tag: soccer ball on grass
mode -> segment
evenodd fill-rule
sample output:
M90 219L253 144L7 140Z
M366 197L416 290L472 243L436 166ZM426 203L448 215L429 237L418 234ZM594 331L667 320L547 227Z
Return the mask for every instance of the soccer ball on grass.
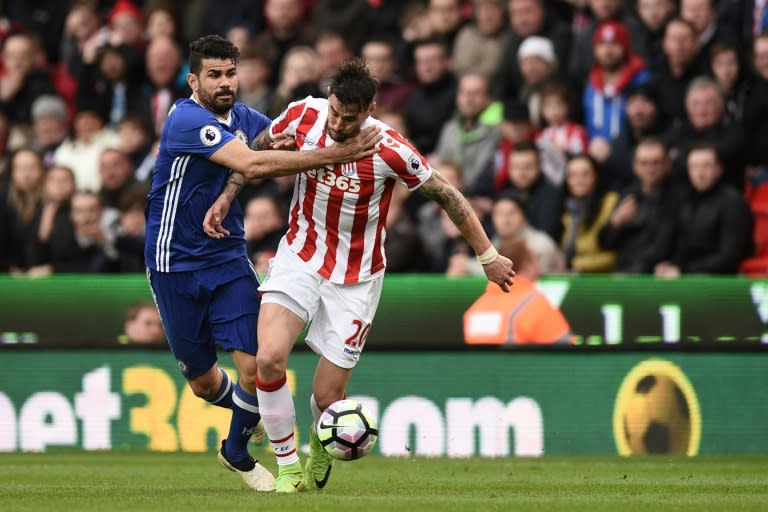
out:
M355 460L361 458L373 448L378 438L378 431L376 418L358 401L347 399L332 403L322 414L317 425L317 432L321 444L330 455L339 460Z

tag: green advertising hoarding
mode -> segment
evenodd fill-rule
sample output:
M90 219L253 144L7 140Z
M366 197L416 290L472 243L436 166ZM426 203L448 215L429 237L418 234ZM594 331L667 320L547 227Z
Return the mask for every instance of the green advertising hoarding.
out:
M582 345L607 345L631 348L642 346L714 346L768 349L768 280L752 280L735 277L690 277L663 281L652 277L588 276L552 277L544 278L537 284L555 306L560 307ZM119 276L58 276L37 280L0 277L0 343L12 344L35 343L47 346L94 347L114 345L122 332L126 311L133 302L151 300L145 277L136 275ZM439 348L463 346L462 314L484 290L485 281L478 278L448 278L436 275L409 276L392 274L386 278L379 310L367 341L367 348Z
M768 353L665 353L659 356L635 352L514 353L460 352L415 352L365 353L350 383L349 395L364 401L379 419L380 438L376 450L389 456L533 456L563 454L685 453L690 455L724 453L768 453ZM59 447L95 449L131 448L164 451L208 451L216 448L219 439L226 436L228 411L205 404L188 390L170 353L144 350L18 350L2 352L4 371L0 376L0 451L41 451ZM296 398L299 443L305 443L305 430L310 421L308 401L316 355L301 351L291 356L289 382Z

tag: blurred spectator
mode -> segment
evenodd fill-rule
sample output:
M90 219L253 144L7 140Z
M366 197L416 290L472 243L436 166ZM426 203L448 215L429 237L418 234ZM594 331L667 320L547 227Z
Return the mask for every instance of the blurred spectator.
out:
M32 148L42 155L45 166L50 167L53 163L53 156L56 150L66 138L69 132L66 105L63 99L55 95L42 95L37 98L32 105L31 112L33 135L31 143Z
M751 167L750 174L752 178L768 179L768 145L763 142L768 140L768 31L754 40L753 47L753 66L756 74L753 86L746 109L747 115L745 121L745 146L748 152L748 162Z
M650 84L645 84L629 91L626 101L626 121L617 139L612 143L609 156L602 165L602 173L607 187L618 192L623 192L635 179L632 169L632 156L639 141L648 136L662 136L664 124L659 107L659 92Z
M144 35L143 14L140 8L135 4L129 0L117 0L107 16L108 24L110 28L109 45L117 47L118 46L126 45L140 52L146 48L146 42Z
M140 273L145 271L144 253L146 222L145 217L146 197L149 191L149 184L141 184L128 189L120 196L118 208L119 212L119 222L116 229L113 242L114 248L117 253L117 271L125 273Z
M478 182L484 177L484 172L492 166L494 153L499 141L499 132L495 126L491 126L480 121L480 115L491 103L490 86L486 77L476 74L467 74L460 79L456 99L456 114L454 118L445 123L440 134L435 152L439 160L457 162L462 167L462 178L468 191L474 196L478 190L486 190L490 187Z
M561 246L565 254L567 268L575 272L584 273L609 273L614 269L616 253L601 246L598 237L600 230L608 223L612 213L618 202L619 197L616 192L608 191L602 186L596 162L587 155L578 155L569 160L566 169L566 188L567 192L562 220L563 232Z
M415 87L414 83L402 77L399 73L395 44L390 39L382 37L369 39L362 47L361 55L369 66L378 83L378 88L376 97L377 109L376 115L378 119L380 109L388 109L402 112L405 108L408 99Z
M454 111L457 86L456 81L450 71L450 62L447 50L444 44L436 40L418 42L414 49L415 72L418 85L409 98L405 108L406 121L412 142L422 154L428 155L434 151L443 124L449 120Z
M332 32L324 32L319 34L315 43L314 47L318 57L319 76L318 85L323 96L327 96L327 88L329 79L343 62L353 55L345 40L340 33Z
M701 144L691 148L687 156L687 172L692 189L689 199L678 206L677 230L673 255L669 260L655 266L655 275L661 277L676 277L682 274L711 274L736 273L741 261L751 255L753 245L751 212L740 191L723 181L724 163L714 144Z
M178 42L180 41L180 32L179 21L175 11L170 2L165 2L159 1L147 10L146 17L145 38L150 43L155 39L161 37L166 37ZM231 8L228 4L228 9L223 10L229 12Z
M109 44L100 48L94 65L85 66L77 79L79 83L77 95L79 108L86 104L101 114L107 121L110 127L115 127L127 112L144 112L141 85L144 66L143 61L143 55L134 48L125 44L117 46Z
M79 111L75 116L73 135L63 142L55 152L53 158L54 164L71 168L75 173L78 190L97 191L101 186L98 168L98 160L104 149L117 146L117 138L114 132L106 128L104 120L96 110L87 109Z
M717 83L710 78L702 76L695 79L690 85L686 95L685 106L687 114L687 121L673 126L669 135L670 145L676 158L674 171L677 181L684 181L685 171L685 159L689 149L700 142L717 141L721 157L725 163L725 180L741 190L744 184L744 155L742 155L743 133L739 125L730 121L726 116L724 96Z
M134 304L129 307L124 325L124 333L118 337L119 344L160 344L165 342L165 336L163 327L160 316L154 304L149 302L143 302Z
M117 138L116 148L129 157L136 179L140 181L148 181L151 174L155 158L154 139L151 129L143 118L136 114L128 113L118 125L116 134Z
M493 191L501 191L507 186L509 173L509 157L513 148L518 144L529 143L534 140L535 129L531 123L529 111L526 104L518 101L507 101L503 107L503 118L499 129L501 137L494 159L493 186Z
M66 68L72 76L80 76L83 65L90 65L95 62L99 48L106 44L109 38L109 28L101 22L99 15L93 2L87 1L79 1L74 3L66 17L64 34L61 45L61 59L66 64Z
M40 155L30 148L22 148L14 153L10 161L10 180L7 197L2 199L10 208L14 222L11 227L10 268L13 273L25 271L30 265L27 250L35 235L33 228L34 221L42 208L42 200L45 177L45 169Z
M296 46L287 52L280 71L280 80L275 91L269 111L269 117L277 117L287 106L291 102L304 97L299 91L299 87L310 83L316 90L319 77L318 56L312 47L304 46ZM314 95L319 95L319 89Z
M551 40L538 36L530 36L523 41L519 48L518 55L521 77L518 99L528 105L531 121L537 126L543 126L543 121L541 114L541 101L540 92L544 85L554 77L558 65Z
M252 35L250 31L246 26L239 24L233 26L226 31L226 39L232 43L236 47L241 50L250 45L251 45Z
M574 155L586 152L588 145L587 133L583 126L573 121L571 113L573 103L571 94L567 86L561 83L553 82L542 88L541 93L541 108L542 116L545 122L545 127L536 137L536 142L546 141L565 154Z
M159 137L162 132L162 128L170 108L177 99L190 97L191 91L188 85L178 86L176 82L177 77L182 68L182 55L177 43L172 39L166 36L158 36L149 42L146 53L146 73L150 90L143 101L141 113L147 113L155 129L155 136Z
M632 165L636 180L630 188L625 191L621 200L612 213L609 222L599 231L599 244L606 249L615 251L617 255L615 271L623 273L651 273L656 265L667 257L673 242L674 230L674 221L682 198L679 187L671 184L668 179L671 166L666 147L660 139L647 138L640 141L635 150Z
M428 0L428 7L427 14L432 31L431 36L442 40L446 45L449 55L453 51L455 39L465 23L462 13L462 0Z
M43 200L43 207L35 222L33 229L34 236L28 246L30 257L30 267L27 274L33 277L40 277L49 275L54 272L53 261L60 260L58 252L63 244L74 238L74 230L71 220L71 201L76 191L75 186L75 176L71 169L66 167L54 166L47 172L44 189Z
M417 214L419 235L432 266L430 270L434 272L445 272L449 256L446 252L452 248L448 241L448 234L443 225L442 209L435 203L430 201L420 204ZM458 190L464 194L461 168L458 164L451 162L439 162L439 172ZM431 161L431 165L435 166L435 162Z
M33 2L8 0L1 3L4 15L40 38L41 49L50 61L59 61L59 45L67 12L71 2L63 2L59 0L37 0Z
M719 23L715 0L680 0L680 17L690 23L696 31L698 37L699 57L699 71L711 71L710 64L710 54L713 45L717 43L728 43L736 45L738 41L736 34L730 31L728 26Z
M239 85L238 90L238 100L260 112L267 114L272 101L274 92L269 85L271 68L265 54L253 44L240 49L240 60L238 66Z
M699 64L697 60L698 50L697 36L694 27L688 22L679 18L671 19L665 28L662 46L663 52L652 66L652 80L657 90L662 92L660 106L664 117L671 123L684 118L685 92L689 84L699 73Z
M244 216L245 236L248 248L248 256L259 273L267 272L267 261L275 255L280 240L287 230L286 219L287 215L273 197L266 195L254 197L248 201L244 209Z
M328 32L343 35L345 48L352 53L356 53L360 48L367 34L368 29L365 21L368 15L369 5L365 0L316 0L312 8L312 21L315 29L321 33ZM318 47L318 53L322 53Z
M501 247L511 240L523 240L535 255L541 274L559 273L565 270L563 253L553 239L544 232L533 227L529 224L526 216L524 200L514 193L502 193L494 199L491 214L493 231L492 242L495 247ZM481 276L485 273L476 258L469 260L469 273Z
M429 257L420 237L418 227L410 217L405 208L405 203L409 193L406 187L396 186L393 191L385 226L387 235L384 244L387 267L391 272L403 273L408 272L426 272L430 270L431 264Z
M547 3L543 0L508 0L508 10L511 32L510 37L504 48L497 72L493 81L494 85L493 95L498 99L507 100L516 98L519 93L522 79L518 62L518 55L519 47L525 39L531 36L540 36L549 40L553 45L557 62L568 62L567 58L571 41L571 33L568 26L547 13Z
M662 42L664 35L664 29L668 21L675 15L676 5L673 0L637 0L637 18L639 23L638 32L638 39L634 48L637 54L647 62L650 63L662 52Z
M34 101L41 95L53 92L48 74L35 67L35 54L37 50L35 39L30 34L18 33L7 37L2 48L2 73L0 77L0 108L10 122L30 125L31 121L31 108Z
M473 0L473 21L461 29L457 35L451 58L453 72L459 76L469 73L481 74L491 78L497 69L505 46L510 36L510 31L506 16L505 4L503 0Z
M284 60L288 51L295 46L311 46L314 41L314 33L310 27L302 23L303 9L301 0L265 0L264 12L268 28L259 34L252 43L264 51L271 64L270 86L277 86L281 71L281 66L285 66Z
M730 121L742 125L745 115L745 108L752 84L747 78L737 47L731 44L716 42L710 47L709 56L710 60L709 67L714 78L720 87L724 95L726 103L726 114Z
M490 283L483 294L476 300L464 314L463 320L465 343L470 344L510 345L515 344L568 344L574 342L569 324L559 309L553 306L541 291L537 290L534 283L542 274L537 257L524 240L506 240L499 248L499 253L514 260L516 270L515 283L509 293L505 293L494 283Z
M61 241L61 247L51 247L52 261L52 266L54 273L66 272L89 273L108 271L112 266L113 262L108 258L105 247L106 243L105 231L101 223L103 209L98 195L90 191L79 191L73 197L71 203L71 219L75 237Z
M121 196L129 189L136 186L138 183L134 176L132 163L128 155L115 148L108 148L103 151L99 157L99 173L101 184L99 195L101 200L102 206L105 210L113 210L116 214L121 200Z
M629 91L647 81L649 74L642 59L633 53L629 33L626 27L619 22L607 21L596 28L593 39L594 64L589 75L589 81L584 94L585 125L590 138L591 144L600 139L609 144L617 138L624 122L625 114L625 101ZM595 157L602 161L608 156L601 150Z
M571 79L576 83L583 83L589 79L594 68L597 55L594 51L595 41L605 36L595 36L600 27L608 23L612 24L606 26L622 26L625 33L621 36L625 40L621 43L625 47L625 57L629 57L629 53L626 49L638 44L642 39L642 30L623 0L586 0L592 15L592 22L583 29L574 39L568 59L569 67L568 72Z
M529 142L515 145L510 154L508 182L505 191L517 193L525 202L526 216L529 222L533 227L543 231L555 240L559 239L562 227L561 218L563 200L562 190L553 184L542 172L540 154L538 148Z

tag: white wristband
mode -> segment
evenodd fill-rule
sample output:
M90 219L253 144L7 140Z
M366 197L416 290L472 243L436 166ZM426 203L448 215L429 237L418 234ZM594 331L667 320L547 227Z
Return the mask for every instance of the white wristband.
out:
M483 265L489 264L493 262L498 258L499 254L494 246L492 246L483 253L477 256L477 259L480 264Z

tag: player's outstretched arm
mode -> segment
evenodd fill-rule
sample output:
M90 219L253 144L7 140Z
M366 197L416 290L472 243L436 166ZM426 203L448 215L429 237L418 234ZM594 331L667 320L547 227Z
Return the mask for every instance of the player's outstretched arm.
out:
M210 160L244 175L247 179L274 177L295 174L317 167L332 164L354 161L373 155L377 150L375 146L382 138L378 127L372 126L363 130L355 137L344 143L336 143L329 147L310 151L290 152L275 150L252 151L241 141L234 139L211 155Z
M489 280L499 285L507 293L513 284L513 278L515 274L512 261L498 253L487 236L480 222L466 198L438 172L433 170L432 176L417 190L424 196L437 202L445 211L466 240L475 251Z

